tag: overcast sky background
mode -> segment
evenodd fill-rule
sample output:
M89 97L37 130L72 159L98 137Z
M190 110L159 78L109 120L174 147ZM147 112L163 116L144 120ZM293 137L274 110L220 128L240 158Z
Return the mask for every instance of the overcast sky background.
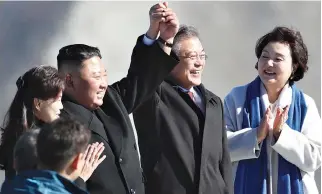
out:
M109 72L108 79L110 84L126 75L130 60L130 56L137 37L147 31L149 23L148 10L156 2L0 2L0 86L1 90L0 115L1 122L16 91L15 83L17 78L30 68L36 65L46 64L56 66L56 57L60 48L68 44L81 43L97 46L101 49L103 60ZM246 84L254 79L257 73L254 67L256 60L254 49L257 39L278 25L283 25L300 30L309 50L309 71L298 84L300 88L314 99L320 111L321 103L321 7L320 2L253 2L170 2L169 4L177 14L181 23L196 26L199 30L205 50L209 56L203 78L203 83L213 92L223 98L234 86ZM320 172L317 172L316 180L320 183ZM4 173L0 172L0 182Z

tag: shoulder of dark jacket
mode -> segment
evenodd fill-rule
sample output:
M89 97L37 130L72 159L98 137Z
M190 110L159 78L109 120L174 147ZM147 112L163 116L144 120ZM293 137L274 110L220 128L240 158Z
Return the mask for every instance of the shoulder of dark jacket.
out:
M209 90L203 85L205 84L202 84L196 87L200 90L203 90L204 92L204 94L207 100L213 100L216 104L221 105L222 103L222 102L221 98Z
M87 127L89 127L93 117L93 112L89 110L83 106L76 103L72 101L64 100L63 101L63 109L61 112L61 116L66 117L70 117L68 118L74 119L80 122L86 126Z

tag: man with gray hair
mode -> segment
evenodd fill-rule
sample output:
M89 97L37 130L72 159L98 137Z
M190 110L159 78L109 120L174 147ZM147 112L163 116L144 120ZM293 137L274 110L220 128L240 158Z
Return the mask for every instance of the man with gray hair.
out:
M180 61L178 65L173 69L167 79L161 83L153 95L138 108L133 113L135 125L137 130L141 156L142 166L146 176L146 194L206 194L215 193L228 194L233 193L233 188L230 156L227 147L227 142L224 122L223 117L223 108L221 99L205 88L201 81L201 75L203 71L207 57L199 38L199 34L195 28L190 26L181 26L174 39L172 47L172 51L176 54Z
M15 145L14 150L14 169L19 173L22 171L36 169L37 167L37 152L36 147L37 137L40 131L40 129L31 129L33 130L24 133L18 140Z

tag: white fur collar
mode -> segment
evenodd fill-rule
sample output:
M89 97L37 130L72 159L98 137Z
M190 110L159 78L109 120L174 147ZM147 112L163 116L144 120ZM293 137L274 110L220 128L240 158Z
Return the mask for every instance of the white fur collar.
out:
M276 108L281 107L281 108L285 108L285 106L290 105L292 101L292 88L288 85L290 84L286 84L282 90L276 102ZM268 95L263 83L261 83L260 89L261 95L261 99L263 107L262 106L264 113L270 104L269 100L268 99Z

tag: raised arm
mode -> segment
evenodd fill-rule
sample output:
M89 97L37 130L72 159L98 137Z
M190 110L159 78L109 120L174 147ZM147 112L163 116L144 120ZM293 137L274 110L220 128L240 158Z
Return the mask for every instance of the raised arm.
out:
M172 43L174 37L178 30L179 25L178 20L174 12L169 8L167 3L160 3L151 7L149 14L150 16L150 27L146 34L139 37L132 53L130 67L127 76L121 80L111 85L111 87L117 91L121 98L129 114L146 99L153 94L156 89L170 72L178 62L175 56L171 54L171 48L166 44L161 43L161 41L155 41L160 32L160 38L168 43Z

